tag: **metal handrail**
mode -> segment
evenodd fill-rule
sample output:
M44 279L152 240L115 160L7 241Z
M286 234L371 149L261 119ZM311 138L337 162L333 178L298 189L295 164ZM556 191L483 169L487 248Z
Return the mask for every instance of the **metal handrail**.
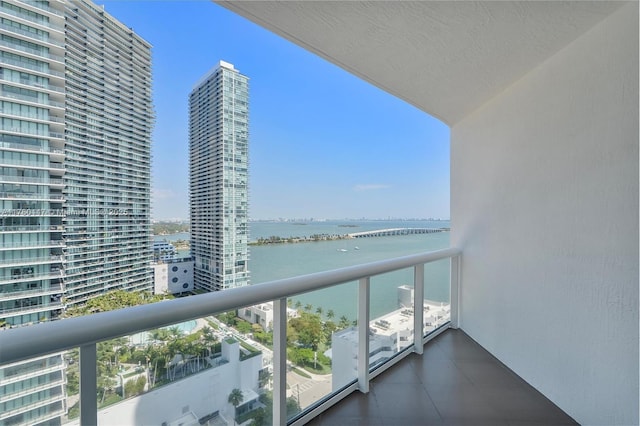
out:
M198 318L243 307L280 299L410 267L460 255L460 250L456 248L448 248L442 250L390 259L268 282L266 283L139 306L58 321L36 324L32 326L6 330L0 333L0 364L6 364L61 351Z

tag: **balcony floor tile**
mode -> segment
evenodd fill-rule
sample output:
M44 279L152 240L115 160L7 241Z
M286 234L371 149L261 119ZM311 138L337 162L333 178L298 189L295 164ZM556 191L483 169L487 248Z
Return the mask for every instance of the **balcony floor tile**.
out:
M448 330L425 345L423 356L412 354L371 381L370 394L354 393L308 423L312 425L370 425L374 426L419 425L522 426L527 425L577 425L575 421L460 330Z

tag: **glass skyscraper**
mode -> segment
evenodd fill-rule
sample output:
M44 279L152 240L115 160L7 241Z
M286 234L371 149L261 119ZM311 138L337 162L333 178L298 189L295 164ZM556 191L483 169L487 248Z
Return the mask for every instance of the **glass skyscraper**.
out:
M152 259L150 216L150 146L154 114L152 108L151 46L127 27L91 3L75 1L69 3L66 33L66 89L65 204L65 294L67 303L79 303L112 289L151 290L152 282L149 266Z
M232 64L221 61L196 84L189 97L190 201L191 235L191 253L194 259L194 285L197 290L215 291L247 285L249 280L248 261L248 186L249 92L248 77L239 73Z
M64 3L1 1L0 6L0 243L0 324L3 328L23 326L58 318L63 308L64 247L63 232L64 147L65 85L64 42ZM44 357L0 368L0 425L29 424L57 424L65 410L63 354Z
M151 45L89 1L47 1L1 0L0 10L0 328L18 327L58 319L66 307L112 289L151 289L150 172L151 129L154 119L151 100ZM2 367L0 371L0 425L37 424L59 424L66 411L63 353Z

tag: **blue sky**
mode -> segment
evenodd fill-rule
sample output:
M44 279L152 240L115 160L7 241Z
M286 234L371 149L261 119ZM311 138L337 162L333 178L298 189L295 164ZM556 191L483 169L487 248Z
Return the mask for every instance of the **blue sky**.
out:
M153 139L153 219L188 218L188 95L197 81L222 59L250 78L250 218L255 219L291 218L449 218L449 128L437 120L312 54L209 1L130 1L96 1L104 5L107 12L128 26L153 45L153 70L156 122Z

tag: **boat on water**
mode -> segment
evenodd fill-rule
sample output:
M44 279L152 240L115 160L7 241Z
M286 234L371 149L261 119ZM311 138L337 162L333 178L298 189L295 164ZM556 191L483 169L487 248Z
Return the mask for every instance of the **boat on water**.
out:
M361 249L357 246L353 248L355 249L353 250L359 250Z
M342 248L341 249L337 249L337 251L343 252L347 252L349 250Z

